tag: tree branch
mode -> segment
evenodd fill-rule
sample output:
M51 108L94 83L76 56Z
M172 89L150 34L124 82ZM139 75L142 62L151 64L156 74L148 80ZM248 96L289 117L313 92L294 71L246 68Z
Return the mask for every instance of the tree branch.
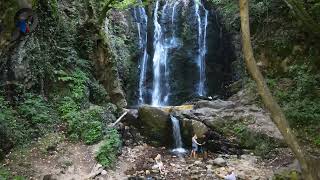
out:
M303 1L299 0L283 0L294 13L302 22L310 32L318 37L320 37L320 24L319 24L315 21L314 20L307 11L303 3L304 3Z
M100 14L100 16L98 20L98 23L101 24L103 23L105 18L106 18L106 14L112 7L111 5L117 0L109 0L107 4L105 5Z

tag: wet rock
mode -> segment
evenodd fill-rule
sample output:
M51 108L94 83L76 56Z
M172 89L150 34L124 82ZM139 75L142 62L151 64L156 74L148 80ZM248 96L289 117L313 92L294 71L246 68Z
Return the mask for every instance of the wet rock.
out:
M186 144L189 144L191 139L194 134L197 134L198 137L202 137L203 135L209 131L209 129L206 125L199 121L191 120L187 119L183 119L182 121L181 119L181 125L182 137L184 140L184 142L189 142Z
M217 158L213 160L213 164L220 166L226 166L226 162L223 158L219 157L220 158Z

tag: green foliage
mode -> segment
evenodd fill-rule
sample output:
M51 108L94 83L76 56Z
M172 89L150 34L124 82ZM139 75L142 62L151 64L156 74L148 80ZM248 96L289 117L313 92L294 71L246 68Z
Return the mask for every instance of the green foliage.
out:
M74 70L71 75L62 70L58 71L56 71L56 75L57 75L59 81L63 82L68 85L69 89L70 89L71 97L77 102L82 102L86 96L85 92L86 94L87 83L88 79L86 74L82 71L78 69Z
M0 166L0 179L3 180L9 180L10 174L6 169L2 168L2 166Z
M32 94L25 94L24 99L19 105L17 109L19 114L23 119L27 121L29 130L32 135L32 137L38 137L48 133L48 131L52 130L54 125L58 122L58 117L57 113L52 109L54 108L40 96L39 96Z
M106 90L102 85L97 82L91 82L89 86L90 94L89 98L92 103L99 105L103 105L108 104L106 103L110 101L110 98Z
M311 62L305 63L297 63L290 65L288 69L288 73L281 75L284 77L275 76L275 78L268 78L268 84L280 104L283 108L286 116L288 119L290 124L293 128L297 130L299 137L319 146L319 135L320 120L320 95L319 91L320 87L320 75L317 71L313 69L314 67ZM287 81L283 81L284 78ZM298 59L300 57L295 57Z
M112 5L114 8L119 9L126 9L135 5L139 4L137 0L122 0L124 1L117 2Z
M53 131L53 125L58 122L57 115L50 105L45 102L41 97L30 94L23 97L23 101L19 105L16 111L7 103L1 95L0 98L0 109L1 107L0 116L0 137L1 135L0 144L0 148L3 153L7 152L9 150L14 146L19 145L23 145L27 142L48 132ZM0 158L1 160L1 153Z
M115 129L112 129L108 131L107 135L104 140L102 145L96 155L96 159L99 163L105 167L112 167L113 163L116 161L116 157L118 153L118 151L121 145L121 142L120 137L118 133Z
M68 124L68 133L70 137L74 140L82 140L87 144L92 144L97 142L101 140L103 135L103 124L104 120L103 118L104 108L97 106L93 107L89 108L91 109L80 111L73 111L69 113L65 116L65 118Z
M222 16L225 22L229 22L227 23L226 24L226 29L230 31L234 29L236 30L240 29L240 18L239 16L235 16L235 13L239 12L238 2L237 1L229 0L211 0L212 3L217 7L218 7L220 15Z
M244 124L236 124L232 127L234 127L234 131L236 135L240 141L240 145L244 148L251 149L253 149L254 153L265 158L269 156L268 155L271 151L273 149L280 146L281 144L275 142L270 138L264 135L260 134L256 134L248 129Z
M1 33L1 40L8 40L11 38L11 34L15 26L14 23L14 18L13 18L15 14L19 9L17 1L2 1L0 6L0 10L1 14L0 15L0 21L3 26L4 30L5 31ZM4 47L1 46L3 45L1 41L0 45L0 49Z
M22 176L13 176L9 171L4 168L3 169L0 165L0 180L26 180L26 178Z
M58 107L57 108L60 114L63 119L67 119L66 118L65 116L69 113L73 112L78 111L81 109L79 104L74 101L71 97L67 96L63 97L58 103Z

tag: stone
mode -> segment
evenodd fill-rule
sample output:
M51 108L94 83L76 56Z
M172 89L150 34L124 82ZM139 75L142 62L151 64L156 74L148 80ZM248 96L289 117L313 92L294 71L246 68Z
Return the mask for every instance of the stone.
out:
M101 175L107 175L107 171L105 170L104 169L101 173Z
M200 161L195 161L194 164L197 165L201 165L203 163Z
M142 135L143 133L148 139L152 141L151 143L158 145L171 145L172 138L171 135L171 130L170 126L171 126L169 119L169 113L161 109L162 108L147 106L142 106L141 108L140 106L138 113L139 113L139 117L140 123L141 124L143 128L140 127L142 131ZM137 124L132 124L135 125L139 125Z
M157 169L152 169L152 172L155 173L159 173L159 170Z
M207 163L212 165L213 163L214 165L214 161L215 160L211 159L207 161Z
M43 180L58 180L58 177L55 175L54 175L48 174L50 175L45 175L43 178Z
M198 175L192 175L190 178L194 180L196 180L200 178L200 176Z
M184 141L185 142L190 142L191 139L194 134L197 134L198 137L200 137L204 135L205 133L209 131L209 129L206 125L199 121L186 119L182 119L180 125L181 123L181 128L182 134L181 134Z
M213 162L215 165L222 166L226 166L226 161L222 158L221 157L214 159Z
M207 170L211 170L213 166L212 165L208 165L206 166Z
M147 169L145 172L146 175L149 175L150 173L149 169L148 171Z
M235 103L231 101L225 101L218 99L219 100L210 101L206 101L204 100L196 102L195 107L196 108L201 108L205 107L214 109L218 109L227 108L229 109L234 107L235 105Z

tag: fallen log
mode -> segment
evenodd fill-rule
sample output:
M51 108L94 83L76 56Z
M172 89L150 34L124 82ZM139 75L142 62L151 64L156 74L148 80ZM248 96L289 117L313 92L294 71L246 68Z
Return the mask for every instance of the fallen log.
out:
M124 110L126 111L113 123L112 123L110 127L113 127L120 122L123 118L124 116L125 118L125 116L128 112L128 110Z

